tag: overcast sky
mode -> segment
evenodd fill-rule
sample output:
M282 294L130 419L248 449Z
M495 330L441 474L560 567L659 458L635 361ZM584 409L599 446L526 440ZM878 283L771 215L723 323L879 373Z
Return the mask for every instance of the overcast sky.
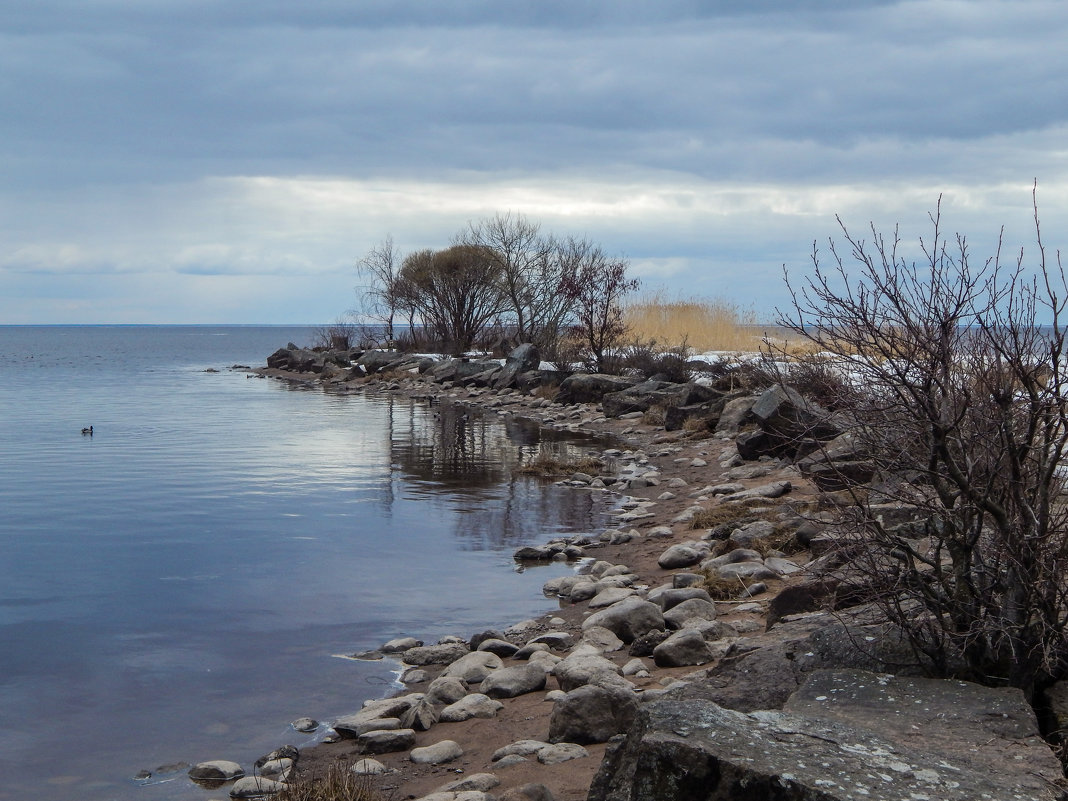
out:
M806 271L813 243L836 233L835 213L854 229L898 224L909 242L928 233L927 215L941 194L945 227L968 234L977 258L990 253L1001 225L1012 248L1032 242L1031 187L1036 177L1046 245L1068 247L1068 3L1053 1L662 0L658 2L527 0L5 0L0 31L0 323L318 323L331 321L355 305L355 261L389 233L402 250L442 246L468 222L502 211L522 212L552 233L585 235L626 258L646 288L734 300L766 317L786 300L781 270Z

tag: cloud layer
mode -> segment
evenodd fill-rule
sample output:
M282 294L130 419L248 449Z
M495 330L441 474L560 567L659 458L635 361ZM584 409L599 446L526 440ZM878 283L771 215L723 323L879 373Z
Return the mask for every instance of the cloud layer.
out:
M468 221L503 209L524 212L555 232L584 234L629 257L646 284L725 297L767 312L785 300L779 276L784 263L802 270L814 240L836 233L835 212L855 227L901 223L906 238L919 236L940 193L947 222L982 246L1005 224L1009 241L1028 242L1030 186L1036 176L1049 241L1068 219L1067 7L1058 2L955 0L867 3L827 2L515 3L167 0L14 0L0 22L0 193L0 322L316 322L332 319L352 305L355 260L389 232L404 247L439 246Z

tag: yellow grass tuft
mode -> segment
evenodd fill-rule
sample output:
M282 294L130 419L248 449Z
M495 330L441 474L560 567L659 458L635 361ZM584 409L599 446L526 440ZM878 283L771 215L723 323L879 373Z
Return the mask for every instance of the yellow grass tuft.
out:
M754 311L721 299L690 297L669 298L662 290L646 294L626 306L625 319L631 338L642 342L655 341L659 346L670 349L684 344L696 352L717 351L740 352L755 352L759 350L763 332L757 322Z

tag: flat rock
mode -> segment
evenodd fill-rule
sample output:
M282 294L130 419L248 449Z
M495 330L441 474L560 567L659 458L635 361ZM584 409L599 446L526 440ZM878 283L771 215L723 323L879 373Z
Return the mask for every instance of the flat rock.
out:
M470 651L466 643L446 643L429 646L422 646L410 648L402 652L401 658L407 664L416 666L437 665L449 665Z
M548 745L537 752L537 758L540 763L547 765L552 765L576 759L588 757L589 753L585 748L578 744L572 743L559 743L552 745Z
M500 785L500 780L495 774L489 773L476 773L450 782L437 789L435 792L459 792L475 790L476 791L486 792Z
M463 755L463 748L453 740L443 740L424 747L411 749L409 757L413 763L420 764L438 765L454 761Z
M1019 690L983 687L963 682L901 677L858 671L828 670L814 672L781 711L736 712L706 700L662 698L643 705L624 742L606 757L590 789L588 801L657 801L682 798L720 799L743 798L757 801L905 801L920 799L946 801L1068 799L1059 763L1039 736L1035 716Z

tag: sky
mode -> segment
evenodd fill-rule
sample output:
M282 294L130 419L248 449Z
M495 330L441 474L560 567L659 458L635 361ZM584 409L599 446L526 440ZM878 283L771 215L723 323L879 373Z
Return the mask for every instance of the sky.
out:
M389 234L401 252L442 247L470 223L508 211L538 222L547 234L584 236L627 261L645 291L727 300L770 320L789 300L783 276L810 272L813 245L840 235L836 214L852 232L899 229L908 247L930 234L929 214L940 201L944 229L966 234L976 260L993 253L1002 226L1007 249L1035 256L1031 191L1036 180L1044 243L1051 251L1068 242L1068 3L1044 0L722 0L613 0L6 0L0 20L0 324L117 323L323 324L358 306L357 261Z

